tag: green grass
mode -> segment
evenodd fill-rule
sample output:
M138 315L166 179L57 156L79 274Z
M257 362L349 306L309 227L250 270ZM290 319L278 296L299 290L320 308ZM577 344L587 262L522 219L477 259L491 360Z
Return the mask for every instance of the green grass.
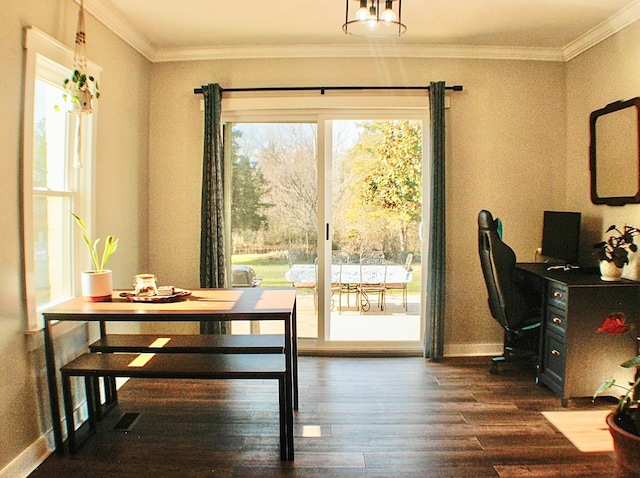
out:
M243 255L234 255L232 258L232 265L246 265L253 268L257 277L262 279L262 286L267 287L281 287L292 286L285 278L285 274L289 269L288 262L283 258L268 254L245 254ZM408 292L414 294L419 294L420 290L421 264L414 264L412 271L413 279L408 285Z
M288 282L285 278L285 274L289 269L288 262L284 259L273 258L272 256L263 254L247 254L243 255L234 255L232 258L232 265L246 265L253 268L257 277L262 279L262 286L269 287L276 287L291 286L291 282Z

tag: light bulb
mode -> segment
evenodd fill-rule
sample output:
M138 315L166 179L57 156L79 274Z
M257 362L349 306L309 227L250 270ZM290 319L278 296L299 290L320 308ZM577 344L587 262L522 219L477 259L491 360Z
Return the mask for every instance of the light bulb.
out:
M377 26L378 21L376 9L372 2L369 12L367 27L371 30L375 29Z
M355 15L355 20L358 21L365 21L369 19L370 18L369 11L367 7L362 7L357 10L357 11Z
M397 17L394 11L390 8L386 8L381 15L381 20L387 22L395 22L397 21Z

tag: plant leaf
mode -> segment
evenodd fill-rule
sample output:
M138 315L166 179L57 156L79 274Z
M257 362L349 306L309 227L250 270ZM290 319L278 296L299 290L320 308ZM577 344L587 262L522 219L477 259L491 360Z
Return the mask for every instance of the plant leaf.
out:
M640 366L640 355L637 356L621 364L621 367L628 368L632 368Z
M593 396L593 400L603 392L611 388L615 383L615 377L614 379L613 377L608 379L600 385L600 386L595 392Z

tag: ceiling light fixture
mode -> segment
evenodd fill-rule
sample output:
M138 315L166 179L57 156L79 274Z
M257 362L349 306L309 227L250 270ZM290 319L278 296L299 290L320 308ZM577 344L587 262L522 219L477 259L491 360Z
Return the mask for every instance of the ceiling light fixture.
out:
M342 27L345 34L351 34L361 36L383 38L381 37L399 36L406 32L407 27L401 22L402 0L369 0L346 0L346 9L345 22ZM359 2L359 7L351 19L350 14L349 4L355 2ZM384 3L384 8L381 12L380 3Z

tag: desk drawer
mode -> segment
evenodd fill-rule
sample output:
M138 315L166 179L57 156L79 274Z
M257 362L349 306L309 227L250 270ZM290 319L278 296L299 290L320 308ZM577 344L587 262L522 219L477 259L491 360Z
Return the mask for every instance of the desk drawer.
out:
M545 321L547 330L551 330L557 334L562 337L566 337L566 311L555 307L549 304L546 308L546 321Z
M567 285L550 281L548 286L547 303L561 310L566 310L567 306Z
M545 343L543 361L544 359L542 375L544 383L557 393L562 394L564 386L564 381L566 358L566 345L563 338L551 332L547 332L545 339Z

